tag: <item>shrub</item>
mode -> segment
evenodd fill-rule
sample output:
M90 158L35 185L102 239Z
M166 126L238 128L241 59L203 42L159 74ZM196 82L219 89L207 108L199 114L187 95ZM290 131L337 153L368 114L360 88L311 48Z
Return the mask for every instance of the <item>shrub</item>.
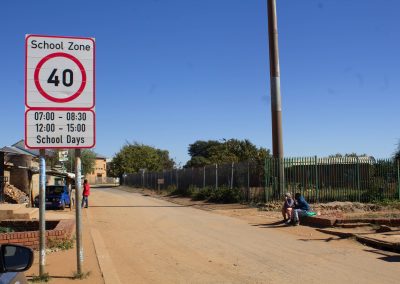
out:
M175 192L177 188L176 189L176 185L168 185L168 187L166 189L167 192L170 193Z
M191 185L190 184L189 188L176 188L168 195L177 195L185 197L191 197L193 191L194 193L195 189L195 186Z
M235 188L231 189L227 187L220 187L217 189L212 190L210 196L209 201L219 203L234 203L239 202L241 198L239 189Z
M192 192L192 196L191 194L192 200L198 201L199 200L206 200L211 197L212 188L208 187L204 187L206 188L195 188Z
M11 228L7 227L0 227L0 233L6 233L13 232L15 231Z

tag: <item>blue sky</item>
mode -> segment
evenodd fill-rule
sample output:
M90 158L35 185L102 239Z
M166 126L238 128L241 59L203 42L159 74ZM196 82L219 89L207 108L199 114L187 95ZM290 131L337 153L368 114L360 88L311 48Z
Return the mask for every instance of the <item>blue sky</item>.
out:
M266 0L193 0L69 1L1 1L0 8L1 53L0 85L2 128L0 146L9 145L23 138L24 126L24 34L39 34L96 37L96 76L97 152L112 157L126 141L136 141L170 151L170 156L183 164L188 159L187 146L197 140L232 138L249 139L257 145L271 149L271 128ZM399 140L400 70L400 0L305 0L301 1L277 0L283 117L284 152L286 156L325 156L330 154L356 152L381 157L391 157Z

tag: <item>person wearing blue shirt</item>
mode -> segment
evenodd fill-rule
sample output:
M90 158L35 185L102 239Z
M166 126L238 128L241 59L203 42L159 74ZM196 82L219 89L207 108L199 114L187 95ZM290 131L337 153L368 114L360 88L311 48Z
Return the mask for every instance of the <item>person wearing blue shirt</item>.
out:
M296 193L295 196L295 205L294 209L292 213L292 219L293 225L299 225L299 217L307 216L307 214L310 210L310 206L309 205L306 201L304 197L299 193Z

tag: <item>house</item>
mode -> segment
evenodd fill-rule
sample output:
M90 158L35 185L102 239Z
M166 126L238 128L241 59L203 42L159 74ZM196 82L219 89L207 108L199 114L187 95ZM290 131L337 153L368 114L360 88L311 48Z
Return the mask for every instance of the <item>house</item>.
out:
M99 154L96 154L95 163L94 168L92 173L86 174L85 179L87 179L90 185L91 184L102 184L107 183L108 179L107 178L107 159L106 157Z
M20 149L14 146L7 146L0 149L1 154L2 158L3 169L3 173L0 173L3 177L4 182L7 182L13 185L27 194L31 192L33 188L39 188L39 176L34 174L39 172L39 163L37 157L31 153Z
M0 149L0 179L1 185L6 182L14 186L24 192L32 198L39 193L39 157L40 155L39 150L25 148L24 140L21 140L10 146L6 146ZM46 164L46 183L49 184L56 184L63 181L64 177L50 171L51 165ZM46 157L54 157L56 152L52 150L45 150Z

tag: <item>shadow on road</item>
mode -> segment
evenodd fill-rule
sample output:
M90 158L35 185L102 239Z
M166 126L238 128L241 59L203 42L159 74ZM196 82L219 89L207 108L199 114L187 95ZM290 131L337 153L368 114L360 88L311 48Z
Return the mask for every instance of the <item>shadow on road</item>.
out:
M89 208L165 208L184 207L192 207L192 205L166 205L168 206L163 205L157 206L159 205L92 205L94 206L89 206Z
M377 249L367 249L363 250L365 251L381 255L384 257L379 257L378 259L388 262L400 262L400 255L398 254L393 253L389 252L385 252Z
M289 227L289 226L285 224L283 220L281 220L279 221L270 223L260 224L252 224L252 226L263 228L274 228L285 227Z
M74 280L77 279L72 276L61 276L53 275L49 275L47 276L51 279L69 279ZM39 276L35 275L26 275L26 277L28 281L28 283L37 282L39 283L48 282L46 281L39 282L35 279Z
M111 184L100 184L98 185L91 185L91 188L97 189L98 188L115 188L119 187L119 185Z
M329 237L327 238L311 239L298 239L298 240L306 242L311 241L325 241L323 242L337 241L342 240L347 238L341 237Z

